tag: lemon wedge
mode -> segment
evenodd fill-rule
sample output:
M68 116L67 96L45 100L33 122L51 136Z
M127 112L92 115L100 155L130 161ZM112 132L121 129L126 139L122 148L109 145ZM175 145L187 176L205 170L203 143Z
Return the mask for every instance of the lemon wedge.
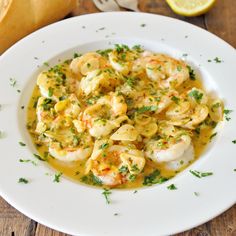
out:
M216 1L217 0L166 0L166 1L173 11L178 14L184 16L189 16L187 17L193 16L197 16L205 13L210 10Z

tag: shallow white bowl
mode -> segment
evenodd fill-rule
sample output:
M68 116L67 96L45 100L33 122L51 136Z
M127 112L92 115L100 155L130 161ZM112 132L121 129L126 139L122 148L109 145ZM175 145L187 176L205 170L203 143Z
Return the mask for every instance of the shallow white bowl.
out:
M42 64L47 61L51 65L57 64L59 59L64 60L73 56L74 52L83 52L111 47L116 43L122 43L130 45L141 44L145 48L153 51L167 53L178 58L187 53L186 59L201 76L208 91L213 91L224 100L226 107L232 110L236 110L235 87L236 63L236 55L235 50L225 42L208 32L192 25L173 19L157 15L138 13L109 13L93 14L76 17L51 25L40 30L23 39L7 51L0 59L0 102L2 106L0 113L0 129L3 133L0 142L1 157L0 172L0 193L9 203L26 215L43 224L60 231L75 235L110 235L115 236L128 235L164 235L171 234L186 230L203 223L211 219L224 211L234 204L236 200L236 160L235 156L236 146L232 142L236 137L236 111L230 114L232 120L222 122L217 128L218 134L201 158L176 177L164 184L141 189L136 193L132 190L112 190L111 205L106 204L101 190L82 185L72 182L65 178L59 183L52 182L54 171L44 162L38 162L38 166L34 166L29 163L19 163L20 158L33 159L34 148L26 129L26 108L21 110L21 106L26 106L36 82L36 75L46 67ZM189 173L190 169L202 171L210 171L214 173L212 176L200 179L195 177ZM21 176L30 180L28 185L16 183ZM174 183L179 190L172 191L168 190L167 186ZM17 83L15 87L10 86L10 78L16 79ZM24 142L28 145L24 148L18 144L19 140ZM217 64L214 60L217 56L222 62ZM199 197L195 196L194 192L199 192ZM17 93L17 89L21 89L21 93Z

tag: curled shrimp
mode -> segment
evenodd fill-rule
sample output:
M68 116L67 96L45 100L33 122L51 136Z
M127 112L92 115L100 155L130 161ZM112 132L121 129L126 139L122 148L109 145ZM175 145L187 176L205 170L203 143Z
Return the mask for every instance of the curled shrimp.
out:
M177 138L175 137L169 138L169 140L161 139L157 141L151 140L146 146L146 151L145 153L147 157L158 163L164 163L168 165L165 165L171 169L178 169L188 164L189 161L194 159L194 154L193 147L191 141L191 139L189 135L184 134Z
M169 120L168 123L173 125L180 126L184 128L193 129L207 118L209 111L208 107L204 104L207 102L207 97L203 91L195 88L189 91L188 91L186 96L181 98L178 98L178 102L174 103L168 108L166 112L166 116Z
M183 82L189 78L189 71L186 64L182 61L178 60L176 60L166 55L156 55L152 57L150 57L148 62L146 65L146 71L147 75L151 80L158 81L161 88L176 88L180 86Z
M114 145L112 141L106 140L97 140L95 143L93 152L90 158L87 162L86 167L87 165L86 173L92 172L102 183L104 185L111 186L115 186L126 182L131 181L138 176L143 169L145 165L145 159L142 152L136 149L131 147L129 148L125 146L119 145Z
M104 70L97 69L87 73L87 75L81 79L80 86L79 86L81 90L86 96L90 94L95 94L93 95L99 94L100 91L104 91L108 92L113 90L119 83L119 77L112 69L106 68L108 69L102 69Z
M80 57L73 59L70 65L70 68L74 74L78 74L80 73L83 75L87 75L88 73L101 68L105 67L106 63L106 62L102 56L97 53L93 52L89 52Z
M118 95L114 93L110 93L109 95L104 96L99 99L98 99L97 103L85 109L83 116L83 121L86 123L90 133L93 137L98 137L105 136L111 133L113 129L118 128L123 121L128 120L128 117L126 116L127 106L124 99L122 95Z
M109 61L112 67L119 72L124 75L126 75L131 71L134 58L136 58L137 54L135 51L132 51L126 48L122 48L119 50L113 50L113 51L109 53Z
M51 99L55 101L59 101L59 98L65 96L66 94L66 88L62 83L61 85L59 81L58 83L58 77L52 73L50 72L41 72L37 78L37 84L39 87L41 94L45 97ZM59 84L60 86L57 85Z
M160 90L158 95L151 95L144 93L140 95L136 96L135 103L135 107L139 108L137 109L141 109L144 107L150 107L152 112L153 110L156 114L160 113L168 107L172 102L172 98L178 95L178 92L174 90Z
M36 108L37 119L38 121L36 128L36 132L38 133L42 133L51 126L52 122L55 118L54 111L54 103L52 99L49 99L45 97L40 97L38 100Z
M118 95L117 93L112 92L108 94L110 95L106 95L97 100L97 104L99 104L107 106L111 109L112 114L110 115L114 116L118 116L126 114L127 110L127 105L123 96L122 95Z
M92 147L86 147L68 148L60 148L60 147L59 143L53 143L49 145L49 151L50 155L57 159L61 161L68 162L82 160L86 159L91 155L92 151Z

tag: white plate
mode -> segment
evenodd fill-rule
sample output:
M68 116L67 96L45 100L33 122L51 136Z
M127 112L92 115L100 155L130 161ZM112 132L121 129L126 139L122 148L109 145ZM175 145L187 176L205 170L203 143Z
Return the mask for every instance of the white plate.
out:
M72 18L46 27L32 34L19 42L0 57L0 102L2 106L0 113L0 129L4 134L0 141L1 158L0 171L0 193L12 205L26 215L43 224L60 231L75 235L110 235L115 236L128 235L165 235L175 233L192 228L209 220L221 213L234 204L236 199L236 160L235 156L236 146L232 142L236 137L236 112L230 114L232 120L223 122L218 127L218 134L202 157L178 176L164 184L141 189L136 193L132 190L127 191L113 190L110 205L106 204L101 190L74 183L63 177L60 183L53 182L53 170L48 167L46 163L40 161L38 166L34 166L30 163L19 163L20 158L34 158L32 154L35 150L25 127L26 117L26 109L21 109L22 105L26 106L31 94L32 89L35 84L35 76L41 70L45 69L43 62L49 61L50 65L56 64L59 58L64 59L72 56L75 51L83 52L111 47L115 43L122 43L130 45L141 44L146 48L158 52L163 52L179 58L184 54L188 53L187 60L201 75L208 90L216 92L225 102L227 108L236 111L235 91L236 85L236 54L233 48L217 37L195 26L173 19L161 16L148 14L124 13L112 13L93 14ZM200 179L189 173L190 169L202 171L213 171L213 176ZM30 180L29 184L22 184L16 183L21 176ZM14 78L18 81L16 88L10 86L9 78ZM167 186L173 183L179 188L174 191L168 190ZM28 145L24 148L18 144L19 140L24 142ZM213 60L217 57L224 61L218 64ZM200 196L195 196L194 192L198 192ZM21 93L17 93L17 89L21 89Z

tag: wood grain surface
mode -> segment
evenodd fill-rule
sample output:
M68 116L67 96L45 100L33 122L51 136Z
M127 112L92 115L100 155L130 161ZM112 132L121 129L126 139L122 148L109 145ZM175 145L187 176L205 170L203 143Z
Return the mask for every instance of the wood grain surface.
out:
M205 15L197 17L189 18L179 16L172 12L164 0L139 0L139 7L141 11L146 12L168 16L180 19L201 27L217 35L236 48L236 0L218 0L217 3L212 10ZM0 197L0 236L67 236L67 234L61 233L48 228L28 218L13 208ZM185 232L181 233L175 236L236 236L236 205L224 213L212 220L200 226ZM91 0L81 0L79 6L69 17L97 12L99 12Z

